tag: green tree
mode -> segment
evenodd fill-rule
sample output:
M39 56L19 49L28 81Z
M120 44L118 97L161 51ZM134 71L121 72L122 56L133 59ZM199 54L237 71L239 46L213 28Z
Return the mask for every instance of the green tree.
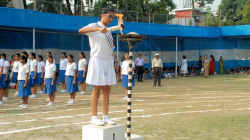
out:
M119 11L125 15L124 18L125 21L137 22L137 19L139 23L140 22L153 22L154 19L154 23L166 23L168 18L169 19L171 18L166 16L170 11L171 11L176 8L176 6L173 1L174 0L158 0L154 2L150 2L150 0L119 0L119 4L118 5ZM102 0L101 3L101 7L105 7L111 4L111 5L115 5L117 4L117 0ZM144 12L142 13L138 13L138 15L137 17L137 12L133 12L133 11ZM165 14L166 15L159 15L161 14ZM149 19L150 17L150 21Z
M203 25L203 26L212 27L219 27L220 21L220 20L219 16L214 16L212 12L211 11L211 7L207 6L209 7L206 7L206 12L208 13L204 16Z
M0 7L7 7L10 1L11 0L0 0Z
M243 9L245 4L247 0L222 0L220 6L219 4L218 16L220 13L220 9L221 11L221 15L225 15L227 19L225 20L227 21L222 22L222 26L227 26L240 25L244 24L243 21L243 13L244 15Z
M250 24L250 0L247 0L242 11L243 11L243 23L246 24Z

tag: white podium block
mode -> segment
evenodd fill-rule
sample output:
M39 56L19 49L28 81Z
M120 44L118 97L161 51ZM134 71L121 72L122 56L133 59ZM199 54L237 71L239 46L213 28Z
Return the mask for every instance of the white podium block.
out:
M131 140L144 140L144 137L143 136L131 134ZM127 139L127 134L125 134L125 138Z
M91 125L86 125L82 126L82 140L125 140L125 135L124 137L125 131L125 125L117 124L118 125L113 125L97 126L90 124ZM140 140L139 138L138 140Z

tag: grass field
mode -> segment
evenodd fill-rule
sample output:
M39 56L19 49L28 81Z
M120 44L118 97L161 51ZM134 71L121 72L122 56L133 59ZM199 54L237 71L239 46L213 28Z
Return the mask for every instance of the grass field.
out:
M153 88L153 80L148 80L141 83L136 82L136 86L133 88L132 115L132 133L145 136L145 140L245 140L250 140L250 100L249 96L250 88L250 77L247 75L227 75L225 76L210 76L210 78L205 79L199 76L195 77L191 77L167 79L162 80L163 87L159 87ZM0 106L0 140L53 140L80 140L82 136L82 125L88 124L91 118L90 103L90 96L91 92L89 86L87 86L86 95L76 95L75 105L65 105L64 103L69 100L69 94L65 93L56 93L55 106L51 107L46 107L47 101L44 100L49 97L45 94L38 95L38 98L29 99L29 109L21 109L17 108L20 104L21 98L13 96L14 90L10 90L9 101L3 101L4 105ZM110 112L109 116L118 123L122 124L126 124L127 102L121 99L125 96L125 90L121 87L121 83L116 84L118 85L113 86L110 101ZM99 105L99 118L102 118L101 102ZM62 88L58 86L58 92Z

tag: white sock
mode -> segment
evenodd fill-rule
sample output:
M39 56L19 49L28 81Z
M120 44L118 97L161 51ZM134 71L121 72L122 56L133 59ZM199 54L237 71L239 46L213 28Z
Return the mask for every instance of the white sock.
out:
M98 116L92 116L92 121L94 119L98 119Z
M69 100L72 101L72 99Z
M103 118L108 118L108 115L104 115Z

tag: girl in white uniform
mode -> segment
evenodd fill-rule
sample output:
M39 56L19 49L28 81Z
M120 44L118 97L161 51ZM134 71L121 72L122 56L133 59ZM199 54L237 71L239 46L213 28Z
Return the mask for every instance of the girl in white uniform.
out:
M102 12L101 16L101 20L97 23L93 23L79 30L79 33L87 35L89 38L90 46L91 50L90 55L91 57L89 61L87 77L86 82L88 84L93 85L93 89L91 97L91 102L92 118L91 123L95 125L104 125L105 123L114 125L115 123L108 116L109 98L109 94L110 86L116 84L116 76L114 68L113 51L115 47L114 46L112 35L107 29L107 25L109 25L113 20L115 16L114 14L114 10L110 8L105 8ZM101 87L103 93L102 97L103 117L103 122L98 118L97 113L98 98L100 97L100 91ZM99 31L101 33L96 33Z
M27 59L25 56L21 56L19 68L18 73L18 97L22 97L23 102L21 106L18 107L23 108L28 108L27 103L28 105L28 97L32 94L31 91L31 84L29 78L30 80L29 71L29 67L26 63Z
M31 60L30 63L31 61L30 70L31 85L32 89L32 94L31 98L36 98L37 86L35 85L39 84L38 78L39 78L41 77L38 77L37 72L38 61L36 59L36 54L33 52L31 52L29 56Z
M40 55L38 55L38 60L37 58L38 62L37 72L38 78L38 82L40 89L41 90L37 93L41 94L44 93L44 79L45 67L45 63L43 61L43 57Z
M3 75L5 75L5 80L4 89L4 93L3 100L8 100L9 86L9 70L10 64L6 59L6 55L4 52L1 56L1 57L4 61L4 64Z
M5 62L1 57L1 53L0 56L0 105L4 104L2 103L2 99L4 94L4 89L3 91L5 84L5 75L3 74Z
M68 60L65 52L62 52L61 57L62 55L62 59L60 61L59 77L58 80L59 84L61 81L62 85L62 89L61 92L66 92L66 86L65 79L66 75L65 77L66 67L68 63Z
M126 90L126 97L122 98L125 100L129 99L128 98L128 76L129 72L128 74L129 68L129 54L127 51L125 55L126 60L124 61L123 62L121 67L121 71L122 87L124 87ZM134 78L134 72L135 64L133 60L132 63L132 73L133 71L132 80L132 87L136 86L135 85Z
M74 104L75 97L76 93L77 92L79 91L78 87L77 78L77 66L75 62L74 63L74 59L73 55L69 55L68 58L69 63L67 64L66 71L66 90L69 94L70 92L70 101L66 102L66 103L70 104Z
M87 67L87 59L86 61L85 56L83 52L80 52L79 55L80 61L79 59L78 68L78 82L81 82L81 91L82 92L78 93L84 95L85 93L86 84L85 80L86 82Z
M56 83L56 66L57 65L53 64L53 58L50 54L48 57L49 64L46 65L46 69L44 81L45 89L45 94L46 92L49 96L49 103L46 105L50 106L54 106L55 92L57 92Z
M19 67L20 61L19 62L20 58L20 54L18 52L15 56L15 61L13 65L12 71L13 73L12 74L11 83L15 83L16 85L16 92L17 93L13 94L17 96L18 94L18 87L17 82L18 80L17 79Z

